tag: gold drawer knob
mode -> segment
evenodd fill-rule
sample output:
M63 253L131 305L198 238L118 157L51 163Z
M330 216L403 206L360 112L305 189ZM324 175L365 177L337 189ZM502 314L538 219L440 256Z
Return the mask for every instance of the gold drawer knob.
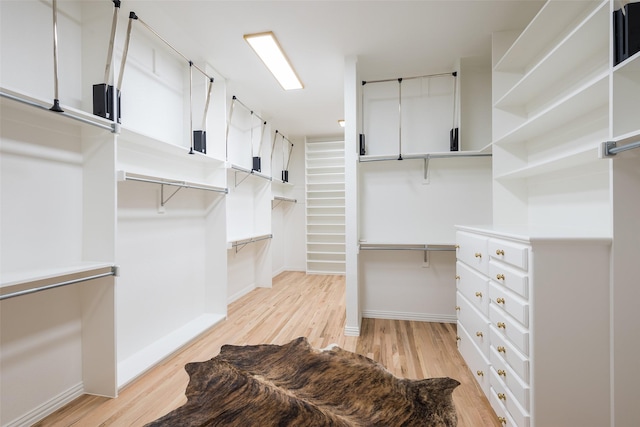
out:
M497 372L499 376L503 376L506 377L506 371L501 369L497 370Z
M502 353L506 353L506 348L503 346L498 346L497 349L498 352Z
M479 331L477 333L476 331L476 336L479 337L483 337L483 332Z
M455 247L455 249L459 249L460 247L460 245L456 244Z
M496 251L496 255L502 255L502 257L505 253L504 250L500 249L497 249Z
M498 420L499 422L506 425L507 421L508 420L504 417L500 417L499 415Z
M477 297L482 298L482 293L480 292L476 292L475 295Z
M505 278L504 274L497 274L496 277L496 279L501 280L505 280Z
M476 258L482 258L482 254L478 252L476 252L475 255Z
M501 297L499 297L495 299L496 303L500 304L504 304L505 303L505 299Z
M499 328L506 329L506 324L503 322L497 322L497 327Z
M455 309L456 311L460 311L461 307L460 309L460 306L456 306Z
M503 400L507 401L506 400L506 395L503 393L497 393L497 395L498 399Z
M456 280L460 280L460 276L458 275L456 275L455 278Z
M480 370L479 370L476 372L477 376L484 376L484 372Z
M461 337L460 336L456 336L456 340L459 341L461 340Z

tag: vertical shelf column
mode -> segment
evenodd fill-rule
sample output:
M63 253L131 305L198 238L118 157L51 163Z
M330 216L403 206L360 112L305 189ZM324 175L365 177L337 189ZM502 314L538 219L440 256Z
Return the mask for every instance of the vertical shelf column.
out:
M325 274L345 274L345 165L344 156L344 140L331 140L329 141L307 141L305 151L307 242L307 272Z

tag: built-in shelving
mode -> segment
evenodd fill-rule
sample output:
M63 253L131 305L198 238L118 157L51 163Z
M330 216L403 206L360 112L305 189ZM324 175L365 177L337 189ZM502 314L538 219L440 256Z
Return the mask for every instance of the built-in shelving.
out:
M345 177L344 150L344 141L307 141L305 149L306 167L306 216L307 238L307 272L312 273L322 273L341 274L345 272L345 192L344 181Z
M493 101L493 126L494 224L534 224L563 223L568 227L580 227L591 233L602 233L609 227L608 214L608 173L606 165L599 162L602 141L606 140L609 134L610 100L610 73L609 30L611 18L608 1L590 2L568 2L548 1L527 28L515 39L512 32L494 34ZM574 194L592 194L579 199Z

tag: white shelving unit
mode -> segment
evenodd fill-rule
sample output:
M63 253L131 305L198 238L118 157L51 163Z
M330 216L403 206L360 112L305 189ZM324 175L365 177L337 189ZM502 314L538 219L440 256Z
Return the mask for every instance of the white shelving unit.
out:
M226 318L226 192L226 173L224 161L199 153L189 154L189 147L158 140L124 129L117 139L118 202L117 257L124 272L119 281L121 288L118 294L118 385L122 387L209 328ZM135 302L144 300L144 308ZM141 318L141 309L147 314Z
M29 423L84 393L116 396L115 264L114 244L116 190L113 175L108 173L114 164L115 143L107 121L65 107L67 114L57 114L47 110L50 103L3 88L0 103L0 154L2 222L2 241L0 257L0 332L1 420L3 425L15 420ZM15 390L27 390L16 395Z
M578 227L587 233L610 234L609 185L608 163L600 161L598 154L600 143L607 139L609 130L609 29L611 18L609 2L568 2L548 1L528 27L516 38L514 33L494 34L493 103L493 165L494 224L524 224Z
M345 274L345 184L344 141L307 141L305 145L306 197L307 273Z
M632 396L640 378L635 367L640 333L634 327L634 305L640 296L635 283L640 273L637 216L640 209L640 154L637 149L609 152L610 146L634 146L640 137L638 114L640 110L640 54L613 67L612 12L620 6L615 0L570 2L549 0L523 32L494 33L492 86L493 98L493 224L485 226L461 226L458 277L461 334L460 351L477 377L502 423L507 425L544 427L565 424L592 426L640 424L640 410ZM587 383L601 395L588 405L583 404L595 394L575 399ZM585 378L575 363L586 363L595 374ZM555 299L568 302L541 310L539 306ZM601 248L590 257L582 252L595 243ZM569 329L591 331L582 341ZM589 326L597 311L601 318ZM578 385L579 391L560 390ZM564 336L572 336L577 339L565 343ZM589 284L589 295L584 295L585 284ZM561 375L562 385L552 382ZM546 355L549 342L556 343ZM551 271L553 276L540 282ZM520 346L521 352L509 348Z

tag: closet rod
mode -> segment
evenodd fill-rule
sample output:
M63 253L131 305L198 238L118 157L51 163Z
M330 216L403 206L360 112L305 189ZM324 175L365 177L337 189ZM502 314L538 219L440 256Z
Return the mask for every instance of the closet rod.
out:
M622 152L640 147L640 140L638 140L633 142L618 146L619 141L608 141L603 143L604 153L604 157L615 155Z
M360 244L360 250L382 250L389 251L387 250L416 251L455 251L455 245L439 245L419 244L415 245L411 244Z
M94 116L84 117L76 113L66 110L62 112L56 112L56 115L68 117L77 121L110 131L110 132L115 133L115 124L104 124L92 119ZM0 91L0 96L9 99L40 109L49 111L50 107L42 105L36 101L15 93L11 93L3 87Z
M229 189L212 186L206 186L198 184L192 184L185 181L165 181L161 179L146 178L127 175L125 173L124 180L135 181L149 183L164 185L174 186L183 188L187 188L199 190L209 191L223 193L227 194Z
M455 76L455 72L448 73L441 73L425 75L409 77L404 77L378 80L362 81L362 85L369 83L374 83L389 82L403 80L409 80L423 78L439 77L450 76Z
M34 288L24 290L2 295L0 295L0 300L2 300L16 297L34 293L51 289L65 286L87 281L109 276L116 276L118 275L116 266L112 266L109 272L70 280Z
M424 159L447 158L470 157L489 157L493 155L491 153L471 152L459 152L461 151L453 153L445 153L411 154L404 154L402 158L403 160L412 159ZM383 161L398 160L398 156L359 156L359 162L370 162Z
M235 248L237 253L243 248L247 245L253 243L265 240L271 239L273 236L272 234L265 234L267 235L258 236L247 239L231 242L231 247Z
M287 198L286 197L274 196L274 199L277 200L281 201L297 203L297 199Z

